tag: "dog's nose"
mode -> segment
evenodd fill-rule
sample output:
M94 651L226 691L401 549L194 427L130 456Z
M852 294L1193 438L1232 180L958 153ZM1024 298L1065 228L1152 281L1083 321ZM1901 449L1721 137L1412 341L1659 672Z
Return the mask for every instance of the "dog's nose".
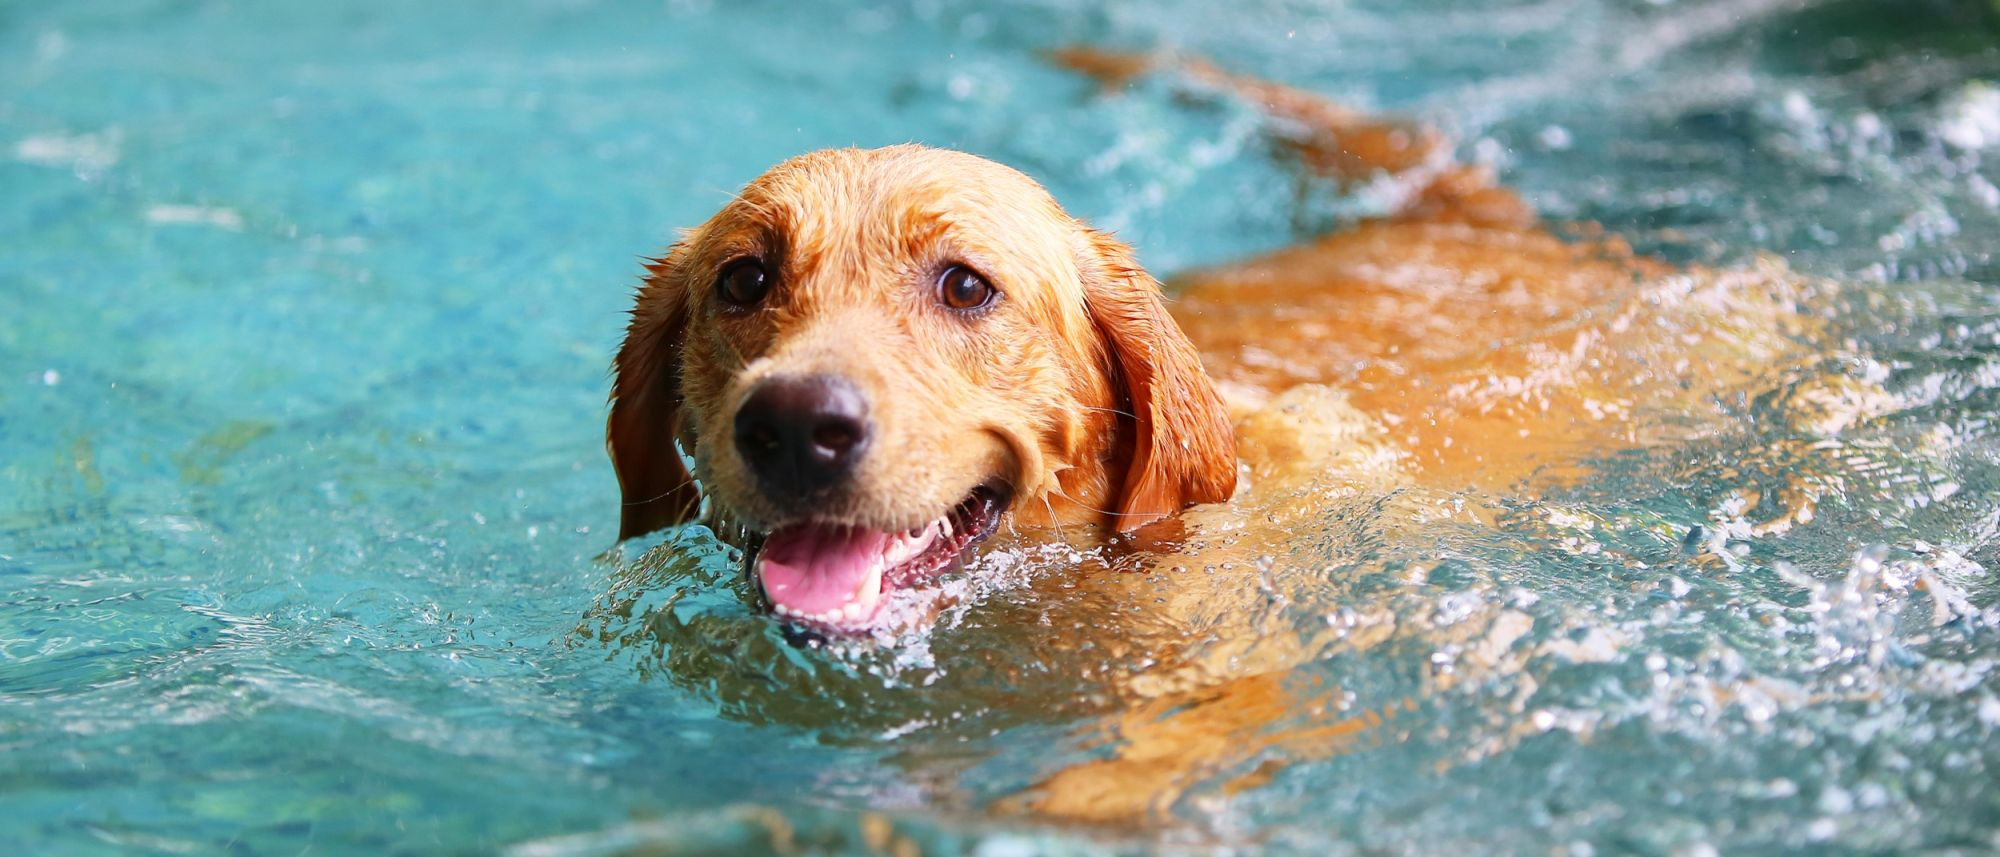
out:
M737 412L734 426L736 447L766 493L781 497L806 497L847 480L867 450L871 435L865 396L852 382L835 375L773 376L759 382Z

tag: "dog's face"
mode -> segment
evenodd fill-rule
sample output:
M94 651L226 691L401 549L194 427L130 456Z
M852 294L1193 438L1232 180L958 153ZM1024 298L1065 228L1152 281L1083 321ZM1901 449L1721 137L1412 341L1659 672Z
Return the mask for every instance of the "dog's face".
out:
M777 613L832 630L866 627L889 589L928 578L960 558L1010 514L1030 522L1100 518L1128 529L1192 503L1225 500L1235 487L1234 445L1227 417L1192 348L1162 307L1157 285L1117 242L1071 219L1036 183L1011 169L962 153L903 146L810 153L773 168L651 266L617 362L608 443L625 498L621 538L691 518L699 498L674 444L686 449L718 530L763 538L754 572Z

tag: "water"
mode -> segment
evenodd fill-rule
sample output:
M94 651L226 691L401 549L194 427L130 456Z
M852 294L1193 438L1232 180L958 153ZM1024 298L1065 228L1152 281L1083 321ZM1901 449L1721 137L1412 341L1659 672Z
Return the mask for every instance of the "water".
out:
M2000 265L2000 52L1986 7L1938 2L1365 2L1068 6L919 3L908 7L664 4L85 3L0 8L0 845L12 853L645 852L922 847L996 854L1132 848L1687 853L1781 848L2000 849L1999 560ZM1310 187L1301 207L1243 105L1189 102L1166 80L1107 101L1034 54L1069 41L1188 48L1240 69L1443 124L1554 219L1596 219L1650 253L1737 271L1775 262L1831 284L1807 305L1828 327L1695 427L1652 413L1668 442L1590 460L1591 479L1533 481L1482 495L1325 482L1304 488L1311 512L1235 541L1194 533L1178 552L1022 535L995 544L978 583L956 583L935 629L893 641L802 648L748 608L729 553L695 527L613 551L617 491L600 446L606 371L640 262L768 164L811 147L917 141L969 149L1022 167L1164 272L1241 257L1370 209L1371 196ZM1209 611L1134 606L1218 593Z

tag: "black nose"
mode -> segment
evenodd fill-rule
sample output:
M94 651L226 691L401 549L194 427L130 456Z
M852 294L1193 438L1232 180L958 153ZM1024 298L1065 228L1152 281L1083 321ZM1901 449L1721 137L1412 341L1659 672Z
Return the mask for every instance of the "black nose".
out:
M804 498L837 485L849 478L866 451L870 440L866 398L852 382L834 375L775 376L759 382L736 413L734 440L741 455L755 475L761 490L776 498Z

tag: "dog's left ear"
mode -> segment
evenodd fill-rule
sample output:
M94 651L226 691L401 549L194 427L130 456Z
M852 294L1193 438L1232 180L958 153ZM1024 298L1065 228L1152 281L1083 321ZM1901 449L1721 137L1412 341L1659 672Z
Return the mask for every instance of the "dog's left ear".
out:
M682 342L689 312L686 289L677 272L684 245L679 245L647 266L647 276L639 292L625 339L615 359L611 409L607 422L606 447L615 467L623 500L619 539L623 540L689 520L697 512L700 496L674 442L680 430L682 392L680 378Z
M1130 531L1193 504L1226 501L1235 491L1237 470L1235 442L1231 421L1192 344L1165 309L1160 284L1137 264L1129 247L1106 234L1085 228L1087 249L1081 262L1086 303L1134 417L1132 455L1115 510L1117 530Z

